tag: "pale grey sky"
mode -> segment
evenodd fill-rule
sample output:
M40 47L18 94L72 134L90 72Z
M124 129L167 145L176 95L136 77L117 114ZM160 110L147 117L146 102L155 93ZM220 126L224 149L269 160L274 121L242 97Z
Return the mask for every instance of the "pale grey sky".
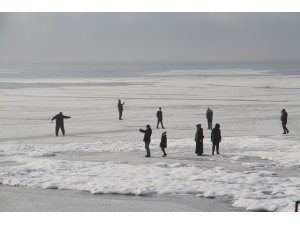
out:
M229 61L289 60L300 60L300 13L0 13L0 61L51 62L106 62L125 61L142 62Z

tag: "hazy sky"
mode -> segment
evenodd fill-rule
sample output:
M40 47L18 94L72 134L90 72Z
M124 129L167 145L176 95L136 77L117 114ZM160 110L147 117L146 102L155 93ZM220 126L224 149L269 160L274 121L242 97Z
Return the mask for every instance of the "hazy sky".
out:
M141 61L149 62L166 61L231 61L284 60L300 60L300 13L0 13L0 61L53 62L78 62Z

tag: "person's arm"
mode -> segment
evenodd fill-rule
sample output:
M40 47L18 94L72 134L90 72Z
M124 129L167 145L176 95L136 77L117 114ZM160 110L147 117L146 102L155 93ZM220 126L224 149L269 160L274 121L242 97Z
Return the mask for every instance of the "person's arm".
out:
M56 119L57 116L54 116L51 121L54 121L52 120Z
M145 133L146 131L142 129L139 129L140 132Z
M121 104L124 105L126 103L124 102Z
M69 116L63 116L64 119L68 119L72 117Z

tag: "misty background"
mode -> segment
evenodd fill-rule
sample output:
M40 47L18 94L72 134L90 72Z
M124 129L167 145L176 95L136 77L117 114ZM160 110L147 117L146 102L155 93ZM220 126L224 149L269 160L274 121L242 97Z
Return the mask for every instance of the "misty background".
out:
M294 13L0 13L0 62L54 62L58 63L79 62L173 62L230 61L290 60L300 60L300 13Z

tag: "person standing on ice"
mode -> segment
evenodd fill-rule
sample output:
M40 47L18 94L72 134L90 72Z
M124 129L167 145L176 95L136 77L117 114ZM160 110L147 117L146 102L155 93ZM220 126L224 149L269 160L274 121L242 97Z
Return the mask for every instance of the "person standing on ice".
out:
M216 124L214 130L213 128L211 134L212 150L212 155L214 155L215 147L216 149L217 154L221 154L219 152L219 144L221 141L221 133L220 126L218 123Z
M159 111L158 109L156 116L157 116L157 128L159 128L159 123L161 123L162 129L164 129L163 122L162 123L163 118L163 114L161 108L162 107L159 107Z
M202 129L201 124L197 124L196 127L197 129L195 135L196 148L195 152L197 155L198 156L202 156L203 152L203 141L204 137L203 132L203 127Z
M285 109L282 109L281 112L281 117L283 132L284 130L283 134L288 134L289 132L288 128L286 127L287 123L288 114Z
M213 109L212 111L208 106L208 108L206 112L206 116L208 124L208 129L211 130L212 128L213 113Z
M63 115L63 114L61 111L60 113L54 116L51 121L56 120L56 124L55 131L56 136L58 136L59 129L61 129L63 136L65 136L64 121L64 119L68 119L71 118L71 117Z
M167 148L167 136L166 132L163 132L161 136L161 139L160 146L163 153L162 157L166 157L167 155L165 151L165 148Z
M145 147L146 151L147 155L146 153L145 157L151 157L150 150L149 146L151 141L152 130L149 124L146 126L146 130L140 129L138 130L143 133L144 133L144 137L143 141L145 142Z
M119 116L119 120L122 120L122 116L124 101L122 104L120 99L119 98L118 102L118 106Z

